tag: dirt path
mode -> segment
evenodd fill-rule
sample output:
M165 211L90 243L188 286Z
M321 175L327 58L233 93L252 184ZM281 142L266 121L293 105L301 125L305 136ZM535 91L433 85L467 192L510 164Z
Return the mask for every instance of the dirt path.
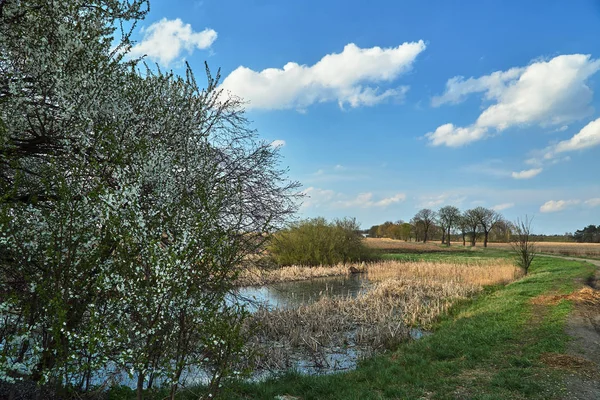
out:
M600 399L600 303L593 301L589 301L589 298L582 297L580 301L574 301L574 311L569 315L566 331L573 339L569 344L567 350L568 357L565 361L565 366L570 371L566 378L567 392L564 397L565 399L596 400ZM585 261L599 267L596 271L594 278L585 282L585 286L580 293L590 294L589 289L600 290L600 260L594 260L571 257L555 256L547 256L552 257L578 261Z

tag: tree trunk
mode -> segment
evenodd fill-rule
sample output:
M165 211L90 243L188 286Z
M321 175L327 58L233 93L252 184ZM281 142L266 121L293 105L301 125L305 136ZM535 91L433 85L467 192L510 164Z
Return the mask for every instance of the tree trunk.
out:
M488 239L489 231L487 231L485 232L484 241L484 247L487 247Z
M473 231L471 235L471 246L476 246L476 231Z
M143 392L144 380L144 376L141 372L138 376L137 383L137 400L143 400Z
M446 239L445 236L446 235L445 228L442 233L441 245L442 244L444 244Z
M448 227L447 238L447 243L450 248L451 245L451 240L450 231L450 227Z
M465 232L462 232L463 246L464 248L466 245L466 236Z

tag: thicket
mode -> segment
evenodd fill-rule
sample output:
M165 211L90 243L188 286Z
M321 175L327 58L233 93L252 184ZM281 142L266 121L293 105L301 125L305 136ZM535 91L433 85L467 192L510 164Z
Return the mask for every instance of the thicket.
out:
M144 68L125 56L131 45L127 32L120 32L114 27L133 26L145 16L148 5L142 0L0 0L0 398L50 398L39 390L54 392L56 398L88 398L125 372L137 386L138 395L158 384L172 388L171 398L184 381L187 369L206 371L210 383L206 395L215 395L221 381L233 373L232 366L242 347L240 328L244 312L226 300L241 262L262 251L259 233L280 230L295 209L295 186L279 168L277 149L258 139L244 115L243 101L220 90L218 74L213 78L207 70L207 87L199 87L189 67L184 77ZM22 393L27 387L38 393Z
M311 266L322 265L331 265L342 263L368 260L372 258L372 252L363 244L362 236L359 232L359 224L352 218L339 219L329 222L323 218L314 218L295 223L287 229L280 231L273 236L270 246L270 252L275 262L280 265L307 265Z

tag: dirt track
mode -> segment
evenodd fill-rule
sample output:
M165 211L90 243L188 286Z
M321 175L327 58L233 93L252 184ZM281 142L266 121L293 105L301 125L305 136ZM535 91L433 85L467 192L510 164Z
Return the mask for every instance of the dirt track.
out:
M567 322L567 332L573 339L568 346L567 353L562 366L570 371L566 378L567 393L563 397L567 399L590 400L600 400L600 303L596 300L599 296L600 286L600 260L594 260L571 257L553 256L547 256L578 261L585 261L599 267L596 271L594 279L590 279L580 291L569 296L573 299L574 309Z

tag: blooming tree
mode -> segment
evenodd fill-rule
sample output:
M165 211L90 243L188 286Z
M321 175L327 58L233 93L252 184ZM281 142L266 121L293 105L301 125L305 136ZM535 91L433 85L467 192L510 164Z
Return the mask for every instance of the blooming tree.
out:
M112 373L127 371L136 382L139 394L157 381L172 385L174 395L188 368L201 368L209 373L209 395L216 391L242 347L239 328L244 312L226 300L242 261L261 250L266 234L282 226L295 210L296 183L288 181L283 170L279 169L277 149L259 140L244 117L242 100L219 90L219 76L213 77L207 69L207 87L199 87L188 65L185 77L150 69L125 58L130 45L129 32L114 28L143 19L148 5L142 0L0 0L0 382L30 380L56 388L64 396L109 382Z

